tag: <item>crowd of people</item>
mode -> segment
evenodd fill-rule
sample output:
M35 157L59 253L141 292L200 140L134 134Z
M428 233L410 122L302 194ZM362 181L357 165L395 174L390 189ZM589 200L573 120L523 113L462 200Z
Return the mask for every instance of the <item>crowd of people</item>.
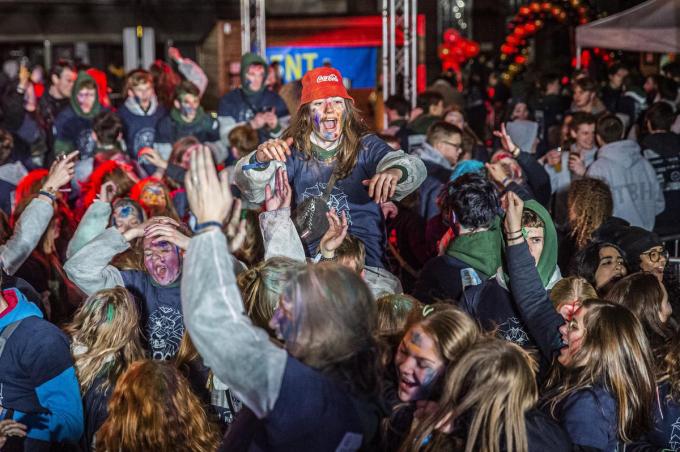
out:
M255 54L242 56L241 87L224 94L215 113L201 107L208 79L197 64L171 48L168 61L128 73L120 106L111 101L103 72L58 60L43 85L40 71L23 63L5 64L0 85L0 451L510 451L680 451L680 285L664 241L680 233L677 210L680 205L680 65L673 63L641 83L635 69L613 64L602 81L585 72L546 74L505 86L496 73L468 75L461 93L444 75L418 96L416 108L399 95L384 100L387 127L375 132L347 90L339 70L326 66L308 71L301 80L282 85L276 70Z

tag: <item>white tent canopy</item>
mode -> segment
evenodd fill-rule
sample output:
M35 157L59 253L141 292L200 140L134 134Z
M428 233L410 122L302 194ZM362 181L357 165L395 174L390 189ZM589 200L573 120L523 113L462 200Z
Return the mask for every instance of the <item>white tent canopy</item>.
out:
M577 27L576 32L577 59L579 59L582 47L599 47L609 49L646 52L673 53L680 52L680 0L649 0L635 7L593 22Z

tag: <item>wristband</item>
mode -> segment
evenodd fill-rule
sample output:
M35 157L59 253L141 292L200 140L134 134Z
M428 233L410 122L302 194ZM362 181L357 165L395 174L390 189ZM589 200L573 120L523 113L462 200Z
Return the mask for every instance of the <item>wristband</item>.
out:
M521 151L521 150L518 146L514 146L516 147L511 151L512 156L515 158L517 158L519 155Z
M39 195L43 195L49 198L50 198L53 203L56 203L56 196L48 191L40 190L39 193Z
M208 222L199 223L194 226L193 231L197 233L205 229L212 227L216 227L220 229L221 230L223 226L221 222L215 221L206 221Z
M520 234L511 237L506 235L506 240L511 241L517 240L524 237L523 234L520 233Z
M521 230L513 231L505 231L505 234L508 235L520 233L524 232L523 231L523 229L519 229Z

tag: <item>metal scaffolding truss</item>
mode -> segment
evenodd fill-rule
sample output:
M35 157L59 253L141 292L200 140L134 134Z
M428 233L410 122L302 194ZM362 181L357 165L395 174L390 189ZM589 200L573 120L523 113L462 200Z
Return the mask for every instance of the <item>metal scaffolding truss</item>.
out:
M387 100L390 95L401 94L415 107L417 91L416 87L417 43L416 25L417 21L417 0L383 0L382 7L382 32L383 36L382 57L382 85L383 99ZM398 30L403 34L403 45L397 42Z
M242 54L250 52L256 53L265 58L266 46L265 13L265 0L241 0L241 40Z

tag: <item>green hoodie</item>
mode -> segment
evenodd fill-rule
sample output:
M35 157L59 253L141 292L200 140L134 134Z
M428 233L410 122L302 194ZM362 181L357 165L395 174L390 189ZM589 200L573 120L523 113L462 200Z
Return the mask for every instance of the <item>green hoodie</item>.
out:
M252 91L246 82L247 81L246 76L249 66L255 64L262 65L265 70L264 78L266 79L267 75L267 62L260 56L254 53L247 53L242 56L240 73L241 79L241 86L245 93L249 96L260 93L264 91L266 87L265 86L264 79L258 91Z
M500 218L496 217L488 230L474 233L461 235L455 238L447 247L446 254L456 258L468 264L477 271L483 273L485 279L495 274L497 270L501 265L501 252L503 245L500 224Z
M78 116L89 119L94 118L101 110L101 106L99 102L97 85L93 77L91 77L86 71L80 71L74 84L70 101L72 107ZM93 107L89 113L85 114L81 109L77 99L77 95L83 83L88 80L95 84L95 99Z

